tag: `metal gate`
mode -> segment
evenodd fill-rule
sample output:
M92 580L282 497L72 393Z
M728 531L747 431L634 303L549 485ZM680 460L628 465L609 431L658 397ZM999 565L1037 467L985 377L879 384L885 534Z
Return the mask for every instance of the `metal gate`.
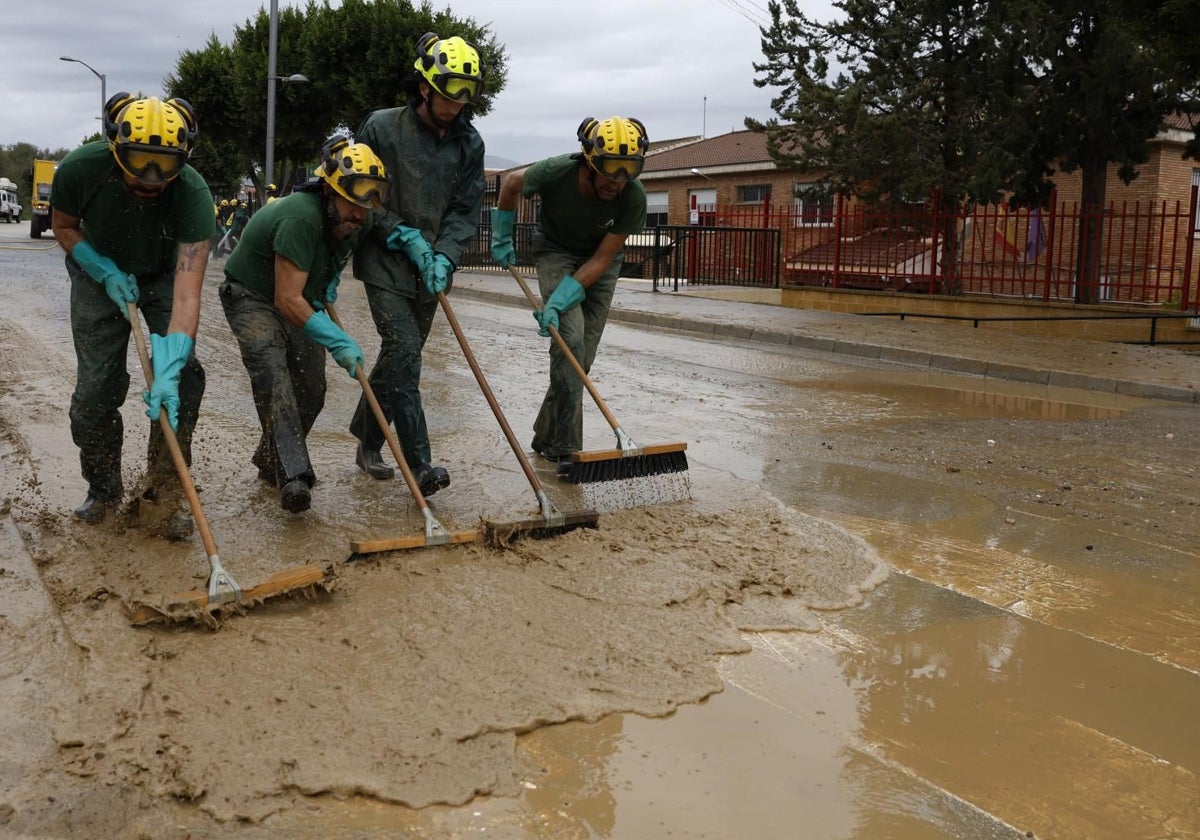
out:
M649 245L652 250L652 272L655 290L661 286L677 290L681 286L732 286L766 288L780 288L781 232L777 229L704 226L700 225L663 226L648 229L644 237L654 237Z

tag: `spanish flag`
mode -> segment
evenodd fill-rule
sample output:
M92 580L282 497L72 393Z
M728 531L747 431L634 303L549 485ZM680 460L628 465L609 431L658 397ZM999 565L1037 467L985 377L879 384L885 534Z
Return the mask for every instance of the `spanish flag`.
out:
M1007 253L1015 257L1025 256L1023 250L1018 244L1017 233L1017 220L1008 210L1006 204L1002 203L999 207L994 233L994 240L996 245Z

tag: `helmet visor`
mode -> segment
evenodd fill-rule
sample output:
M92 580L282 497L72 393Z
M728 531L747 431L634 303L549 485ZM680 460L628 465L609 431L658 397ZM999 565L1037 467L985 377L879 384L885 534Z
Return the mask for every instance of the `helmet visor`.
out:
M636 179L642 172L644 165L644 157L635 156L598 155L590 159L593 165L600 174L607 178L617 181L628 181Z
M356 174L342 176L338 181L339 189L347 199L363 207L372 208L380 207L386 200L388 189L388 181L371 176Z
M456 102L470 103L481 93L482 84L479 78L467 75L452 73L442 73L437 76L437 80L434 86L438 93L446 98Z
M179 175L187 161L188 154L181 149L168 147L149 147L132 144L117 144L116 149L116 156L121 167L132 176L147 183L168 182Z

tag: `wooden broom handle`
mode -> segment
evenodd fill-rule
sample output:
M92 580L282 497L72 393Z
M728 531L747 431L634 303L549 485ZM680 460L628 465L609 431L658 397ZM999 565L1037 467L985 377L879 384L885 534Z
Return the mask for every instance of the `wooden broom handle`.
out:
M543 493L541 484L529 461L501 409L470 347L445 293L439 292L437 297L467 361L489 405L520 464L533 490L538 494Z
M218 555L217 547L177 438L170 424L168 410L161 406L158 420L180 481L188 501L205 550L209 558ZM148 389L153 387L152 366L145 337L138 319L136 302L127 302L127 312Z
M597 406L611 427L615 432L619 427L618 422L571 350L554 326L549 326L549 332L595 402ZM535 310L539 308L539 302L533 295L531 290L526 281L516 269L510 265L509 271L520 286L530 304Z
M419 509L423 511L428 505L403 454L397 437L387 420L386 416L371 387L363 366L359 365L356 369L356 376L365 398L370 406L375 418L383 433L399 469ZM325 307L332 321L345 332L344 327L332 302L326 301Z

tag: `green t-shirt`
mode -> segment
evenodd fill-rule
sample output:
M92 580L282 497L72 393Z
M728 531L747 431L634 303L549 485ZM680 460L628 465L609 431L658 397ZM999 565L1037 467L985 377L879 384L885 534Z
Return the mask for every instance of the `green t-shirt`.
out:
M629 182L619 196L611 201L584 197L578 190L577 170L581 163L570 155L561 155L543 160L530 166L525 173L523 192L526 197L540 195L543 203L539 224L542 234L553 244L579 256L591 257L606 233L623 234L637 234L644 228L646 213L646 197L644 187L636 180Z
M362 228L343 241L332 236L326 224L323 195L318 192L297 192L269 203L252 216L225 265L225 275L274 302L275 294L275 254L281 255L309 274L302 294L310 304L323 301L327 284L342 271L363 233Z
M175 271L178 244L208 241L215 231L211 194L201 175L188 164L178 177L169 183L162 195L153 199L138 198L124 186L121 171L105 141L92 141L70 152L59 165L52 183L51 202L55 209L81 219L81 228L87 239L99 253L112 259L121 270L137 275L160 274Z

